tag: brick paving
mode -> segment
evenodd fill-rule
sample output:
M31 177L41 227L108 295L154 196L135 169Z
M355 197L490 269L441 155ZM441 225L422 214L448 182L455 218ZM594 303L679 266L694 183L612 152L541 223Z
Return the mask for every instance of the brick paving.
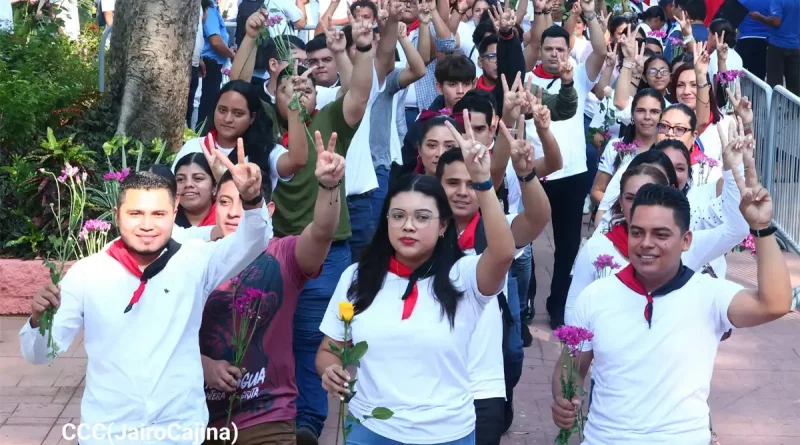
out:
M710 400L714 425L722 445L800 445L800 425L793 418L793 414L800 411L800 313L793 313L780 320L758 328L735 331L732 337L720 346L715 367ZM79 424L81 395L83 391L86 358L81 335L68 351L47 367L27 364L19 355L18 331L26 319L21 317L0 317L0 445L37 445L76 444L61 438L61 428L67 423ZM535 242L536 277L538 286L537 315L531 327L535 342L525 350L525 366L521 380L515 391L515 422L503 439L503 445L537 445L552 444L557 431L551 420L550 409L551 400L549 379L558 354L558 345L553 340L547 322L544 303L552 269L551 235L548 231ZM755 281L753 259L747 254L729 254L729 277L746 284ZM332 400L328 422L320 442L324 445L335 445L335 420L338 406ZM786 255L792 270L793 285L800 285L800 257Z

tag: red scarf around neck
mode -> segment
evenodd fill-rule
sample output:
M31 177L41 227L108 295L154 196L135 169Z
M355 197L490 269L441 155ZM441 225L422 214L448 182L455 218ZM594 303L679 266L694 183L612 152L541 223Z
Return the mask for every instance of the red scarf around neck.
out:
M198 227L209 226L216 225L216 204L212 202L212 204L207 215L202 219L198 225Z
M559 77L558 75L555 75L548 72L544 70L543 65L540 63L535 66L533 73L534 75L540 78L547 79L555 79Z
M142 270L125 245L121 238L110 245L106 252L110 256L118 262L129 272L141 280L124 312L129 312L140 299L145 289L148 280L164 269L170 259L180 248L180 244L170 239L165 249L167 250L153 262Z
M410 293L404 301L404 304L402 316L402 321L410 317L416 304L418 297L418 287L416 283L414 283ZM398 261L394 256L390 258L389 271L401 278L409 279L413 271L409 267Z
M607 232L606 232L605 236L611 241L614 246L623 256L626 260L629 258L628 239L628 233L627 228L625 224L617 224L617 225Z
M411 36L410 35L413 31L418 29L420 25L419 19L415 19L412 23L407 25L407 36Z
M205 147L209 153L213 153L213 150L217 148L216 146L216 142L218 135L217 129L211 129L207 134L204 139Z
M494 90L494 86L487 85L486 81L485 80L485 75L482 75L482 76L478 78L476 85L476 89L490 92Z
M652 323L653 305L653 296L651 293L647 292L643 284L636 278L633 264L630 264L616 274L617 277L623 284L636 293L646 297L647 303L644 312L645 319L650 327Z
M463 251L469 249L474 249L475 243L475 236L477 227L480 220L480 212L477 212L470 221L461 235L459 236L458 241L459 248Z
M281 140L283 147L288 149L289 147L289 137L288 130L283 133ZM306 127L307 127L311 124L311 120L315 117L318 111L319 110L315 110L310 114L310 119L305 122Z

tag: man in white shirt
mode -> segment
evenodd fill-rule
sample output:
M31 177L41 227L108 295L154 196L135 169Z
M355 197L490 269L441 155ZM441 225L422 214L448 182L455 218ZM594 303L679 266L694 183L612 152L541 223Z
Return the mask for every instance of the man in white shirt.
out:
M151 172L136 172L121 182L116 217L121 238L105 250L74 263L58 286L51 285L39 291L32 302L32 316L19 333L22 355L29 363L44 364L51 362L46 334L40 324L45 309L57 307L50 330L56 351L66 351L82 328L88 360L86 386L81 405L81 422L104 434L80 438L83 445L106 443L111 439L117 444L136 442L135 436L167 438L160 443L198 443L197 432L185 436L184 431L204 431L208 421L198 334L206 298L213 289L242 270L265 250L272 235L271 222L261 195L261 173L259 167L250 163L233 164L224 159L243 202L245 213L235 233L216 243L197 242L181 245L170 239L177 207L174 184Z
M101 11L106 26L113 26L113 20L115 8L115 0L100 0Z
M595 281L579 295L572 320L574 325L592 331L593 339L580 347L578 386L582 384L591 364L593 383L589 415L584 432L586 445L709 444L710 438L708 397L716 353L722 335L730 329L757 326L778 319L790 311L792 299L789 275L771 224L773 211L770 193L759 183L752 154L746 154L744 179L737 168L732 169L743 198L740 208L754 236L757 251L758 289L746 289L735 283L694 272L681 264L681 255L692 243L689 202L677 188L649 183L640 188L632 205L629 232L630 265L614 275ZM572 427L581 401L578 396L570 401L563 398L560 380L563 370L560 359L554 370L552 385L554 400L552 407L554 422L561 428Z
M547 308L550 318L550 326L554 329L563 324L564 310L570 282L570 271L580 246L583 205L590 188L586 162L586 141L584 127L584 100L597 82L604 63L606 49L603 30L596 13L594 0L581 0L583 19L589 30L593 52L584 63L577 66L573 79L578 98L578 111L568 120L552 122L551 129L562 150L563 168L547 176L544 187L551 202L555 245L553 274ZM533 83L552 93L558 91L562 85L559 75L561 63L569 63L569 33L559 26L551 26L552 20L551 16L538 11L530 34L542 43L534 42L532 46L540 46L539 62L531 74ZM532 141L538 157L542 155L541 142L538 137L532 120L527 120L526 126L528 136Z

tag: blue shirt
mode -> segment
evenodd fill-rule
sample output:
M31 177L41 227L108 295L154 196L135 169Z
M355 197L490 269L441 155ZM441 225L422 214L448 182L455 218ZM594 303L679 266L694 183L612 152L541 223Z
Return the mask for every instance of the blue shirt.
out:
M772 29L768 39L768 43L774 46L786 49L796 49L800 48L800 5L797 0L770 0L769 7L769 17L780 16L782 20L780 27Z
M201 57L215 59L221 66L229 59L225 56L221 55L211 46L210 37L214 35L219 35L223 42L227 45L229 37L224 20L216 3L213 1L208 9L207 19L203 27L203 34L205 42L201 53Z
M682 33L679 25L676 23L675 27L669 35L665 42L664 55L668 60L672 61L672 56L674 49L670 38L674 38L678 40L683 41ZM708 41L709 35L709 30L704 24L700 23L701 24L692 24L692 35L696 42L704 42Z
M767 25L754 19L747 15L739 26L739 30L738 38L752 37L767 38L771 32L771 28ZM758 12L766 17L770 15L769 12L770 0L739 0L742 5L750 12Z

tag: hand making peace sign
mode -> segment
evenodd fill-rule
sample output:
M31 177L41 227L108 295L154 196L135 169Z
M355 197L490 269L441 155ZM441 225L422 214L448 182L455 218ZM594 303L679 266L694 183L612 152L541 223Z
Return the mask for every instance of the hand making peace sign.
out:
M744 178L739 172L737 168L731 169L741 194L741 201L739 208L744 218L748 223L751 229L763 229L770 226L773 213L773 207L771 197L769 192L759 181L755 162L752 151L745 151L743 155L744 171Z
M344 175L345 169L345 158L335 152L337 137L337 133L332 133L326 149L325 147L320 132L316 130L315 135L315 142L317 154L317 158L315 174L320 183L324 186L329 188L337 186Z
M453 125L447 120L445 124L452 134L461 149L465 163L471 179L473 183L481 183L491 180L491 174L490 169L491 163L488 148L476 140L473 133L468 110L463 110L464 126L466 133L464 138Z
M235 165L229 160L227 156L215 147L213 151L222 164L226 166L232 177L232 179L243 201L248 201L253 200L261 194L261 185L262 179L260 167L254 163L246 162L243 141L240 137L237 141L237 164Z
M212 133L209 133L207 137L203 138L200 138L199 142L203 153L208 163L211 168L214 179L218 182L227 169L221 161L219 156L217 156L216 144L215 139Z
M520 116L517 123L517 128L516 137L512 136L511 132L502 120L500 124L502 133L509 142L512 165L517 175L524 177L528 175L534 168L534 161L533 148L529 140L525 137L524 126L524 116Z

